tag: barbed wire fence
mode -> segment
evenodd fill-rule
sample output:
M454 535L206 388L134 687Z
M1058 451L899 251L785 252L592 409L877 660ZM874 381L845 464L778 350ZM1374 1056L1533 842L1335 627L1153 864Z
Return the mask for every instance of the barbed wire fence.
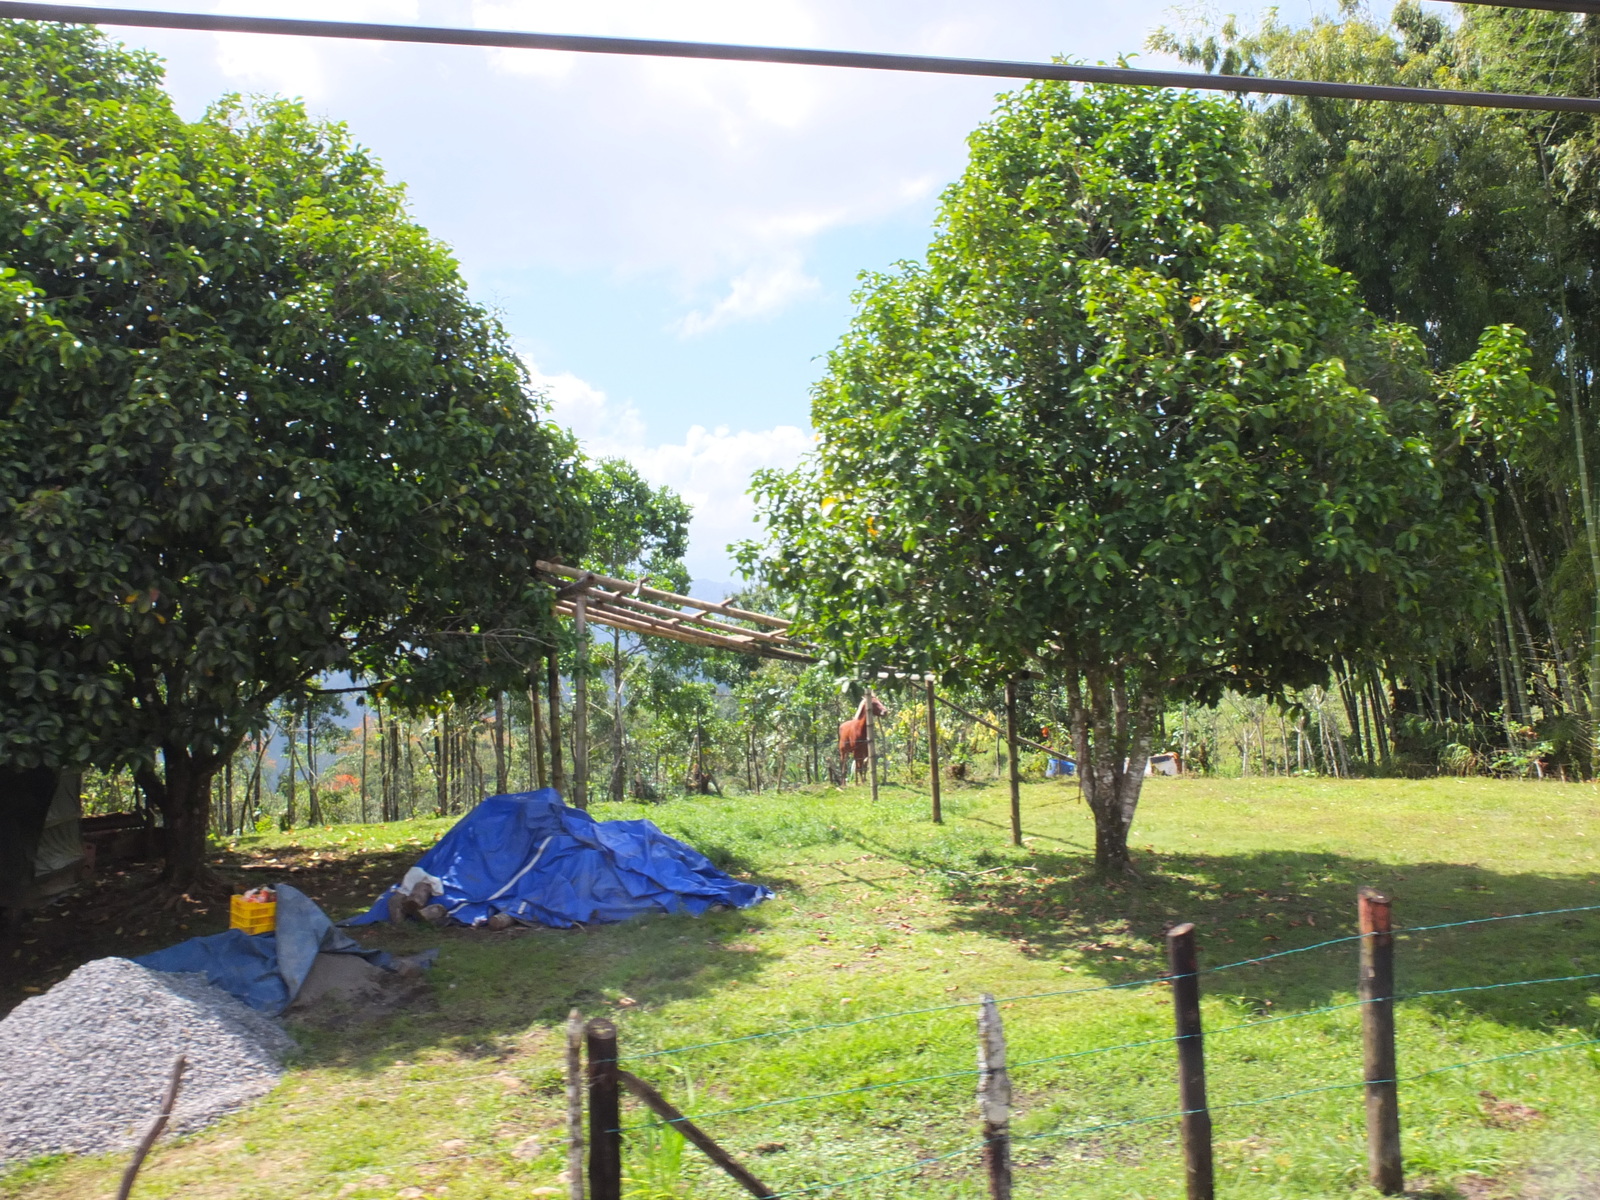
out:
M1215 1190L1210 1114L1278 1104L1303 1097L1359 1089L1365 1092L1367 1175L1376 1189L1391 1196L1404 1191L1398 1097L1400 1085L1498 1063L1600 1046L1600 1036L1461 1061L1403 1075L1396 1070L1395 1005L1419 999L1599 980L1600 971L1408 991L1395 989L1395 939L1503 922L1600 912L1600 904L1483 917L1421 926L1392 927L1390 897L1364 888L1358 898L1360 932L1209 967L1198 967L1196 929L1187 923L1168 930L1168 971L1130 981L952 1002L631 1053L621 1052L616 1025L602 1018L569 1023L570 1198L584 1200L585 1174L576 1168L586 1148L588 1200L622 1200L622 1156L627 1136L674 1128L750 1194L767 1200L820 1195L966 1158L981 1163L991 1200L1010 1200L1013 1186L1012 1147L1164 1123L1178 1123L1189 1200L1213 1200ZM960 1010L977 1012L978 1064L973 1068L935 1072L686 1114L623 1065L643 1064L696 1052L812 1035ZM961 1078L976 1081L981 1134L947 1151L852 1176L770 1189L701 1127L707 1122L855 1095L866 1095ZM1145 1115L1031 1133L1011 1132L1012 1075L1026 1069L1161 1045L1175 1046L1179 1096L1177 1107ZM1321 1083L1273 1094L1212 1102L1207 1095L1205 1039L1356 1009L1362 1017L1361 1078ZM1154 988L1170 989L1175 1033L1008 1062L1000 1007L1051 999ZM1206 977L1352 943L1358 947L1357 999L1203 1030L1199 997ZM656 1119L624 1123L621 1100L626 1092L640 1099ZM588 1061L579 1062L580 1042Z

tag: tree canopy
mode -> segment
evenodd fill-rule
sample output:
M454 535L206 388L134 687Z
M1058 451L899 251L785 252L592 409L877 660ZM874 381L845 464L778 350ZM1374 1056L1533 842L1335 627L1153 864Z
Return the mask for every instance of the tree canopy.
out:
M1245 148L1240 107L1186 96L1034 84L1008 99L971 140L970 166L946 195L927 261L866 279L856 319L813 396L816 454L795 473L764 475L758 489L777 548L762 565L769 581L796 597L804 631L853 664L929 668L953 678L1036 669L1066 680L1085 793L1096 816L1099 865L1121 867L1152 729L1167 700L1215 700L1224 689L1271 695L1324 679L1330 659L1416 646L1438 615L1479 605L1490 587L1469 478L1452 464L1457 437L1417 334L1368 313L1351 278L1321 262L1309 229L1280 217ZM1516 332L1502 329L1476 352L1489 375L1516 375Z
M535 559L580 556L589 531L571 438L545 421L501 326L469 299L454 262L406 213L402 193L338 125L312 121L296 104L223 102L194 124L174 114L152 59L123 52L90 30L8 23L0 37L0 384L9 405L0 427L0 756L8 766L128 763L167 823L176 873L193 873L203 847L206 781L273 701L336 669L394 678L395 694L416 696L521 672L485 654L476 635L495 628L552 634L549 588L537 581Z

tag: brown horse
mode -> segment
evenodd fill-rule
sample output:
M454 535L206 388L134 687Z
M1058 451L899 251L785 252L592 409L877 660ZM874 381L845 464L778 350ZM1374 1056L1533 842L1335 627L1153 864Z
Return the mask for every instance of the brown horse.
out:
M839 751L841 766L853 762L855 777L859 778L866 768L869 752L867 708L871 702L873 717L886 716L887 708L869 692L860 702L854 718L839 725Z

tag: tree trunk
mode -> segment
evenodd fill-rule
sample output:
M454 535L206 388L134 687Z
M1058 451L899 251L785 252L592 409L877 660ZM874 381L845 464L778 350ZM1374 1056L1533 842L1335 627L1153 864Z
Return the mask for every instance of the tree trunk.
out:
M165 865L161 879L176 889L187 889L206 878L205 856L212 780L222 759L195 760L185 751L164 746L162 754L163 768L159 773L151 766L140 767L134 775L149 804L161 814L164 828Z
M497 691L495 697L495 722L494 741L496 768L497 793L503 795L509 792L505 729L506 714L504 693Z
M320 826L323 822L320 804L319 783L315 755L312 718L308 704L306 714L307 777L309 801L309 820L312 827Z
M1130 699L1126 679L1121 671L1071 669L1067 671L1070 721L1083 793L1095 820L1095 866L1104 873L1130 873L1132 869L1128 838L1139 799L1161 702L1154 688L1144 685Z

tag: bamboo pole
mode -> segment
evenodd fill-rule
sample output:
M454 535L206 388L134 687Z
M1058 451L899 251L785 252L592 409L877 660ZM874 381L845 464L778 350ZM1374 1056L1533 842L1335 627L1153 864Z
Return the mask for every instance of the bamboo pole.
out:
M575 601L575 631L577 638L577 647L574 674L574 741L573 802L576 808L588 809L587 680L588 645L587 612L586 598L580 594Z
M777 628L788 628L792 622L774 616L738 608L726 601L710 602L649 587L638 581L617 578L540 560L534 564L540 571L570 579L589 579L608 587L672 603L686 605L733 618L758 622Z

